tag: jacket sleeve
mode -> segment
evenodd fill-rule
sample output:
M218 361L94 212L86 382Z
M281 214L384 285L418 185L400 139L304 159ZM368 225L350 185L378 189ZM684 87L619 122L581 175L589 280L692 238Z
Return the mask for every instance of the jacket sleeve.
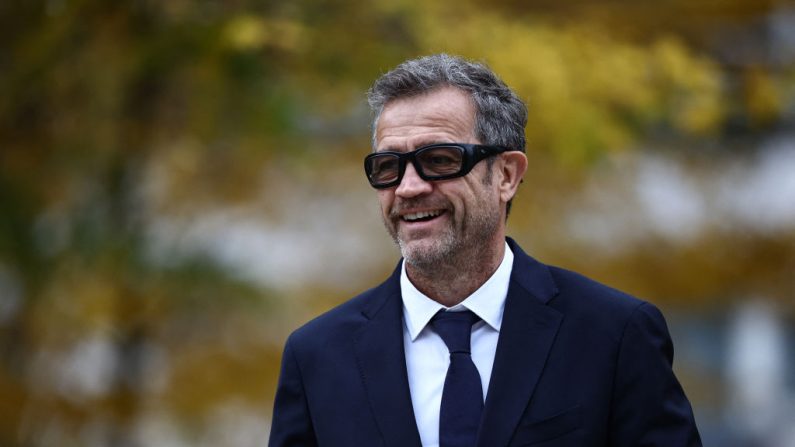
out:
M673 346L664 318L658 309L649 303L644 303L635 310L625 327L620 344L614 382L610 421L610 446L624 446L694 447L702 445L690 404L672 370Z
M300 369L289 338L283 352L281 371L275 397L272 422L268 447L275 447L298 446L302 447L316 446L317 443L307 401Z

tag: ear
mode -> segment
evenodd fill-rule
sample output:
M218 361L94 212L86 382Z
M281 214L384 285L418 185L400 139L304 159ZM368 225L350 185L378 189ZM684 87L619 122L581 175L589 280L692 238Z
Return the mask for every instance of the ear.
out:
M501 154L502 161L501 166L502 172L501 180L499 186L500 200L506 203L514 197L519 186L527 169L528 163L526 155L518 151L509 151Z

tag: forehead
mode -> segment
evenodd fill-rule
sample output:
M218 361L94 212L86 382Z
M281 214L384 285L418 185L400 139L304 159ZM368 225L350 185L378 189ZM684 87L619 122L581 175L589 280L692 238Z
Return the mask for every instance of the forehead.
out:
M474 137L475 109L469 94L457 88L445 87L430 92L410 97L396 99L386 104L379 118L376 129L376 150L411 150L422 145L445 142L458 142L467 143L476 142Z

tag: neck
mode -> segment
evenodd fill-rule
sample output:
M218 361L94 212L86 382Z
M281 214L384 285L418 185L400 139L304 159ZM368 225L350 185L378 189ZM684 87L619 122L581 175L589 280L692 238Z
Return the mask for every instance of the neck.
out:
M430 298L447 307L451 307L460 303L484 284L496 271L504 257L505 243L501 238L499 243L487 244L457 255L443 263L439 263L429 267L421 267L406 262L406 270L408 277L417 289Z

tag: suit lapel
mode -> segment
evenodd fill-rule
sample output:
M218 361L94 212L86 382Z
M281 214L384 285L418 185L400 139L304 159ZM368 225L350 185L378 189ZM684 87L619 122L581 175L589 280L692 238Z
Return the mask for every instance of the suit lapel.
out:
M408 382L403 341L402 305L399 282L400 266L387 281L374 291L373 298L362 312L368 320L354 338L354 347L361 376L369 398L369 402L386 446L420 446L420 439L413 411Z
M525 254L510 238L509 243L515 257L492 374L485 404L478 445L483 447L507 445L533 393L562 320L562 314L545 305L558 292L547 268Z

